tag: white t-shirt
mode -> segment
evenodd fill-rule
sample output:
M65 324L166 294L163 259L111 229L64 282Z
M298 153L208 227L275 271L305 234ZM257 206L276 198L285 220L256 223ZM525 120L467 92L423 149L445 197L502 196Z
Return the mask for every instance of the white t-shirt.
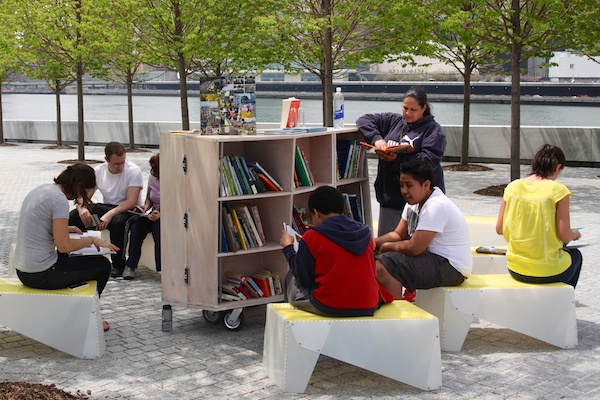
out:
M108 169L108 163L104 163L95 167L95 171L97 186L103 197L103 202L107 204L118 205L126 200L127 196L127 191L129 187L138 187L143 188L143 179L141 170L136 164L126 161L122 172L118 174L111 173ZM142 196L140 191L137 203L139 205L143 204Z
M420 211L418 204L413 205L406 204L401 217L413 226L415 221L414 214L418 215L415 231L421 230L437 232L427 249L430 252L446 258L454 268L466 277L471 276L472 266L472 259L467 222L459 208L449 199L445 195L439 188L435 187L433 192ZM413 230L409 225L409 231Z

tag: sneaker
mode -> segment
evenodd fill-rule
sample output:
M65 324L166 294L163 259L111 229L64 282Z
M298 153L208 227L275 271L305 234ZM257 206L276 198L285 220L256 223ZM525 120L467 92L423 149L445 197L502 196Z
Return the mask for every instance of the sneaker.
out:
M416 299L416 290L405 288L403 293L402 300L408 301L409 302L414 303Z
M122 276L124 280L133 280L135 277L135 270L129 267L125 267L124 271L122 272Z
M111 271L110 276L114 278L119 277L120 277L123 275L124 269L120 269L116 267L113 266L111 269Z

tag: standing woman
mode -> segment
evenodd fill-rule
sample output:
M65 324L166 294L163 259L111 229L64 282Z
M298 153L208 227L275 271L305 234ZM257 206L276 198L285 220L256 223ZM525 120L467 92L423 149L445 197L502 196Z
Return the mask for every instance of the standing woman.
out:
M531 166L531 174L526 178L513 181L506 187L498 216L496 228L497 233L503 235L508 243L507 263L510 274L518 281L534 283L564 282L576 288L582 265L582 255L578 249L564 248L564 243L579 239L581 235L580 230L570 228L570 218L569 201L571 193L566 186L555 181L561 173L565 165L565 157L563 151L557 146L545 144L537 151Z
M435 121L428 103L425 91L419 87L411 87L404 95L402 107L402 114L394 113L368 114L364 115L357 120L356 124L367 142L377 148L375 153L379 156L378 171L374 186L377 200L380 205L378 228L378 237L390 232L398 226L404 206L406 202L400 191L399 173L401 164L413 159L428 161L434 169L434 179L431 187L438 187L445 192L443 173L440 163L442 159L446 145L446 137L440 125ZM383 152L387 147L400 144L410 144L415 148L415 153L403 154L387 154Z
M123 279L127 280L131 280L135 278L135 274L141 255L143 241L150 232L154 240L154 250L156 271L161 272L161 252L160 229L160 196L159 159L160 155L156 154L150 158L149 162L151 169L148 184L146 199L143 208L144 212L152 210L147 216L132 220L130 227L130 232L129 257L123 275Z
M17 236L17 243L15 257L17 274L22 283L29 287L40 289L57 289L66 288L71 285L89 280L96 280L99 296L105 287L109 277L111 265L108 259L101 255L69 257L68 253L92 245L99 249L103 247L116 251L117 247L97 237L88 236L77 239L70 238L69 233L82 233L78 227L68 226L69 210L69 201L81 197L87 205L96 187L95 171L89 166L80 163L67 167L52 183L40 185L31 191L24 199L20 213ZM108 331L108 323L104 322L104 328Z

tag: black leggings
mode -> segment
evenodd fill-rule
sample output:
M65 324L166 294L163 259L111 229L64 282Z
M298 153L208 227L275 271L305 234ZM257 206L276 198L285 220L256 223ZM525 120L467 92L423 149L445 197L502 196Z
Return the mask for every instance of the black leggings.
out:
M51 267L45 271L34 273L28 273L17 270L17 274L22 283L26 286L38 289L63 289L74 284L90 280L97 280L97 287L98 295L100 296L105 287L110 275L111 265L108 259L103 256L70 256L59 253L57 262Z

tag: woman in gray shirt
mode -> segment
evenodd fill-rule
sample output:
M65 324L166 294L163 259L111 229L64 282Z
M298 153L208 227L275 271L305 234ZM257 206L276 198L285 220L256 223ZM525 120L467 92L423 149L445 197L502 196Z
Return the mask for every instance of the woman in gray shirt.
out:
M55 179L53 184L43 184L32 190L24 199L20 213L17 236L17 242L15 258L18 277L25 286L41 289L59 289L90 280L96 280L98 293L101 294L109 278L111 265L108 259L101 255L69 257L68 253L93 245L97 248L103 247L116 251L116 246L97 237L86 236L78 239L70 238L69 233L82 233L77 227L68 226L69 208L69 200L82 198L85 204L89 204L89 197L94 193L96 186L95 172L90 166L83 164L77 164L68 167Z

